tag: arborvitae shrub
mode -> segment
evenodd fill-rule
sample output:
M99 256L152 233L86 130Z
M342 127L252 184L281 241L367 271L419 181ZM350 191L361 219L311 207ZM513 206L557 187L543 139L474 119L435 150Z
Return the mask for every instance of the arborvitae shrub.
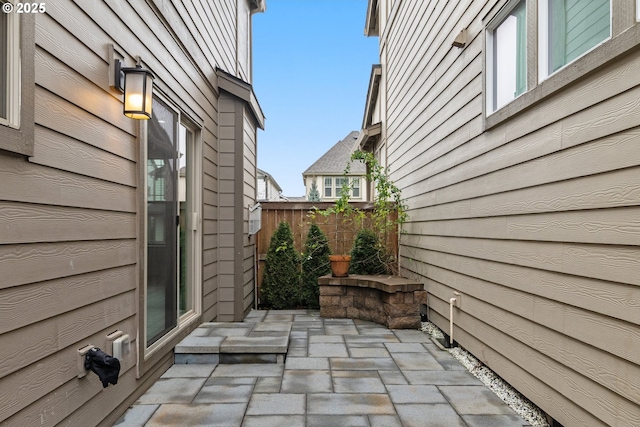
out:
M329 257L330 251L328 240L326 236L316 223L312 223L308 232L303 254L302 259L301 303L309 308L319 308L319 296L318 277L331 273Z
M376 234L372 230L362 229L357 233L351 253L351 260L349 272L351 274L371 275L380 274L386 274L387 270L385 262L385 253L379 245Z
M299 305L300 283L300 258L294 247L293 235L289 223L281 222L271 238L270 245L267 252L263 280L261 287L261 303L273 309L286 309L295 308Z

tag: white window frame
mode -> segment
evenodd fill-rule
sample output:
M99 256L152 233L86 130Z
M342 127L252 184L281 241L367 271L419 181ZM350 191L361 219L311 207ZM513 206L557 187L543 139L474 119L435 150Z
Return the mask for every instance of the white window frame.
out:
M16 129L20 129L20 101L21 97L20 42L20 14L14 13L5 14L8 28L7 35L7 59L8 63L7 72L7 117L0 117L0 125L7 126ZM2 4L7 3L14 3L10 1L3 1Z
M640 0L637 0L636 3L636 19L639 23L640 21Z
M565 68L571 64L599 47L604 43L612 38L613 26L613 0L609 0L609 4L610 8L609 13L610 20L609 25L609 36L599 43L583 53L579 56L552 73L548 73L549 66L548 57L549 56L548 47L549 40L548 35L549 31L548 24L548 0L539 0L538 3L538 75L538 83L542 82ZM640 0L637 1L640 8Z
M349 177L339 176L334 178L334 193L336 198L337 198L341 197L342 191L341 193L342 187L342 183L338 186L338 182L344 180L342 179L346 179L348 184L349 182Z
M333 188L334 182L333 177L323 177L323 197L330 198L336 197L333 195ZM327 190L328 187L332 193L332 194L328 195L326 190ZM327 186L327 180L331 181L329 186Z
M361 184L362 180L358 177L355 177L351 179L351 181L352 197L356 199L361 199L362 197L362 188ZM356 187L357 188L359 193L358 196L353 195L353 191ZM357 187L355 184L357 181Z
M494 61L494 52L493 48L494 38L494 33L498 27L502 24L505 19L522 0L512 0L490 21L485 30L486 73L485 80L485 85L486 97L485 101L486 115L488 116L510 104L529 90L528 86L523 93L515 97L505 104L493 109L494 87L494 69L493 65ZM530 44L528 38L529 34L527 34L526 45ZM525 8L528 7L525 0ZM527 22L530 18L526 16ZM528 70L525 71L528 75Z

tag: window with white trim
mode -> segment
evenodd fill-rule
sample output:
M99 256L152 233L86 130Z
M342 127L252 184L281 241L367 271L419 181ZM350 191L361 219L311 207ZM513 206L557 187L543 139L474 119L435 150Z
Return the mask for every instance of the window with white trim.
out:
M335 180L335 193L336 197L338 197L342 195L342 193L343 185L347 184L348 186L348 178L344 177L336 177Z
M541 0L538 5L539 40L538 47L539 80L541 81L580 57L611 37L611 0Z
M358 178L353 178L352 183L352 197L355 198L359 198L361 197L360 188L360 179Z
M524 93L527 89L527 65L526 0L513 1L491 22L487 28L486 42L487 46L487 72L486 76L487 98L487 114L492 113Z
M15 13L2 13L0 16L0 124L14 128L19 128L20 88L20 25L19 14ZM0 1L3 6L8 1Z
M324 197L332 197L333 181L331 177L325 177L324 180Z

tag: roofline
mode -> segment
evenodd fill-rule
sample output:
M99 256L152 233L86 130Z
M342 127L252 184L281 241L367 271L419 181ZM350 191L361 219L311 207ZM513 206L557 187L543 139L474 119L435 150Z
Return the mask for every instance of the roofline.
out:
M378 0L368 0L367 12L365 26L364 34L367 36L379 36L378 19Z
M266 11L266 0L250 0L249 2L250 6L250 10L252 14L255 13L262 13Z
M381 122L378 122L362 129L360 137L357 142L360 149L365 151L369 151L372 145L376 143L377 140L379 140L381 132Z
M362 129L364 129L371 125L372 118L379 92L379 88L381 77L381 64L374 64L372 66L365 106L365 109L363 118Z
M219 68L216 68L216 73L218 80L218 85L219 89L223 90L245 101L249 106L255 118L260 129L264 130L264 115L253 90L252 85L237 77Z
M256 168L258 173L260 173L264 175L266 177L270 178L279 192L282 192L282 188L279 185L275 179L272 175L258 168Z

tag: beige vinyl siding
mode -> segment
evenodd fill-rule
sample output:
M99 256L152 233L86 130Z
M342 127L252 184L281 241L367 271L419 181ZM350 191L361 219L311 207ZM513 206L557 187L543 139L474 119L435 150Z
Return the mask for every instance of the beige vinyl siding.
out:
M498 2L465 1L461 2L401 2L383 42L388 53L385 76L387 154L393 177L410 204L408 234L400 239L403 273L424 283L429 292L430 320L448 332L449 302L454 290L462 293L461 308L454 313L454 338L564 425L640 425L640 359L638 353L640 314L640 216L640 58L636 55L621 56L575 83L542 99L521 113L483 132L483 18ZM451 48L452 39L465 27L469 31L465 49Z
M243 274L242 285L243 289L242 300L242 311L244 315L254 306L255 276L255 236L249 236L249 206L253 206L256 202L257 194L256 182L257 174L257 164L256 166L257 155L256 126L252 118L250 110L245 106L243 124L244 130L243 134L244 154L243 164L244 174L243 221L242 233L243 249Z
M235 229L236 179L235 168L237 146L236 137L236 110L242 107L242 102L223 92L220 99L220 130L219 177L220 181L219 198L219 259L220 263L218 301L218 320L223 321L233 321L235 290L235 272L234 268L235 252Z
M47 3L47 13L36 16L35 91L35 141L33 158L0 156L0 296L0 425L112 425L122 412L172 364L172 343L167 345L137 374L137 326L142 323L138 290L142 286L138 262L140 258L139 209L142 193L138 186L139 164L138 122L122 115L121 95L109 88L108 44L114 44L125 56L126 65L134 64L137 54L154 73L156 88L198 125L203 147L203 321L215 320L219 314L218 293L220 276L228 266L220 261L224 212L219 208L225 170L217 165L224 152L223 127L218 124L218 94L214 79L216 67L236 74L236 0L214 1L120 1L78 2L64 0ZM106 335L119 328L133 338L131 354L121 361L122 367L117 387L104 389L93 372L82 379L77 379L77 349L89 343L105 349Z

